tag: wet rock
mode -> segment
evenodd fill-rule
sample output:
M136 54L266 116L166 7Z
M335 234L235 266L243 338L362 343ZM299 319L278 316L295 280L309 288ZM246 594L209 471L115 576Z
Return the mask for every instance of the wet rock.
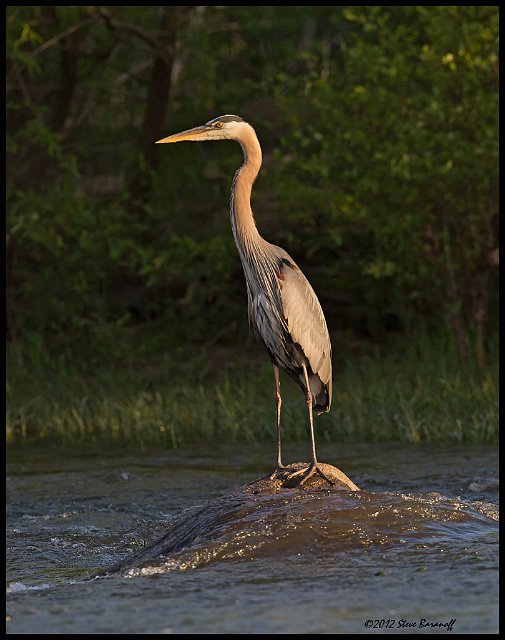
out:
M151 545L128 557L99 575L127 573L154 561L162 561L170 555L180 551L192 545L215 539L232 529L248 528L251 518L257 520L262 509L268 516L274 504L276 509L288 513L293 502L298 498L319 498L321 494L333 494L355 492L361 491L341 470L329 464L319 463L320 474L316 472L304 480L304 470L308 468L308 463L292 463L272 475L268 475L239 488L224 496L208 502L202 506L188 510L172 525L166 534ZM284 495L286 500L281 500Z

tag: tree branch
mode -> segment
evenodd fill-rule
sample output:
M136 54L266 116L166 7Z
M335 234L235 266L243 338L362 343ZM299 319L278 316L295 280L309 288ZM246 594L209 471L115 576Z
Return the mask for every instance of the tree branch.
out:
M146 42L157 52L160 47L160 43L158 39L138 26L118 20L112 18L109 11L106 7L96 7L96 13L103 21L108 29L118 37L123 39L120 32L126 32L135 35Z
M37 55L41 53L57 43L61 40L65 38L88 25L96 21L96 17L91 17L69 26L67 29L53 37L48 40L39 47L32 52L32 55Z

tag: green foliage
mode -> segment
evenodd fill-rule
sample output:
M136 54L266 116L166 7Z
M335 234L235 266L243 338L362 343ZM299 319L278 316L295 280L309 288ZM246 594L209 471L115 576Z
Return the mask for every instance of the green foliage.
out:
M485 7L280 7L7 7L7 325L11 371L46 370L55 362L73 372L78 361L93 367L131 367L164 353L163 366L175 376L194 375L195 366L209 372L208 348L241 349L248 338L243 274L230 229L228 209L230 181L243 156L237 144L154 146L154 130L167 134L193 126L221 113L237 113L254 124L264 149L264 164L252 196L259 229L266 239L289 250L317 290L332 333L335 355L356 339L382 344L394 333L399 340L425 326L437 336L450 335L462 361L485 368L490 335L494 337L497 314L498 124L498 7ZM400 416L417 415L417 381L407 390L377 385L380 403L360 391L364 419L392 393ZM447 373L446 419L460 415L460 388L479 406L483 387L461 384ZM155 416L177 401L175 397L157 399L154 388L150 397L134 394L115 419L122 424L137 401ZM354 415L355 396L326 422L332 435ZM426 427L415 418L409 439L439 437L436 417ZM209 423L218 428L227 404L216 395L208 399ZM240 388L242 406L259 405L247 377ZM160 67L171 80L166 98L154 80ZM485 439L491 414L485 412L473 431ZM47 404L37 409L55 424L64 419ZM249 412L235 407L229 417L249 425ZM179 349L188 347L190 363L181 362ZM12 417L12 433L18 433L22 419ZM401 417L396 435L407 437Z
M412 324L413 315L420 314L439 321L452 315L451 305L460 307L465 325L471 325L479 286L478 277L497 242L497 201L498 169L497 14L487 8L433 7L358 7L332 15L333 38L341 37L340 49L326 65L317 48L304 54L309 71L300 76L284 76L279 91L290 129L277 156L278 190L285 225L292 230L292 238L310 256L316 249L327 265L327 276L352 282L356 293L362 292L368 328L374 334L385 312L396 317L403 328ZM295 232L301 223L307 232L302 236ZM303 92L305 101L294 101Z
M333 327L381 339L390 328L413 328L419 317L435 326L446 323L457 341L466 342L494 320L496 276L488 258L497 245L498 12L492 7L292 7L288 14L282 7L203 7L190 9L181 28L165 131L181 129L221 112L239 112L254 123L265 146L265 164L253 197L258 223L265 236L292 252L314 283ZM89 324L132 325L153 317L181 324L183 338L198 342L207 327L211 334L236 320L243 302L242 272L233 247L226 210L230 177L240 161L240 149L226 145L164 149L157 171L138 152L138 128L145 105L157 23L164 8L114 7L106 21L98 7L9 7L7 15L8 73L8 243L11 315L9 330L17 335L38 330L53 346L73 348L89 339ZM151 194L138 200L132 192L135 176L145 174Z

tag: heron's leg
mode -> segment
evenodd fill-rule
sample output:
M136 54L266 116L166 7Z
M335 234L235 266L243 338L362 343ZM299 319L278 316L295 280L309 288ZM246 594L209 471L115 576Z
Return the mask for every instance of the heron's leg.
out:
M276 396L277 418L277 468L283 468L281 460L281 430L280 423L281 413L282 399L281 395L279 375L279 371L278 367L274 364L274 374L276 386Z
M279 469L285 468L281 461L281 431L280 424L281 412L282 400L280 388L279 371L278 367L275 365L273 365L276 388L276 396L277 418L277 465L271 475L270 473L270 478L274 478L277 473Z
M312 462L307 469L303 469L294 473L289 476L290 479L300 477L299 485L305 482L309 478L316 473L319 475L330 484L334 485L334 482L327 477L318 465L316 453L313 419L312 404L312 395L310 389L307 371L305 364L302 364L306 388L306 400L308 409L310 426L312 451Z
M317 467L317 462L315 442L314 428L313 423L312 400L312 395L310 389L308 376L305 364L302 364L303 370L306 387L306 398L309 416L311 438L312 452L312 464Z

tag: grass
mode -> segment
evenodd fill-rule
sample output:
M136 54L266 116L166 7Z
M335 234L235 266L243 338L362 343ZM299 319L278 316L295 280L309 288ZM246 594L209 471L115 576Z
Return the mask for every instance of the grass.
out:
M213 441L218 437L230 441L250 442L274 438L275 418L272 370L259 345L252 346L253 361L247 353L232 352L226 357L227 367L218 367L218 373L208 373L212 353L201 353L188 363L187 355L178 359L186 365L178 365L170 352L153 364L130 359L127 367L113 362L91 369L81 363L68 361L37 368L26 363L22 367L14 357L8 357L7 412L7 441L11 443L48 441L72 445L83 443L134 443L141 447L154 444L174 448L200 440ZM331 412L316 418L317 441L377 442L382 441L496 443L498 438L498 355L492 348L486 369L469 366L462 367L446 341L419 333L415 338L364 350L361 354L345 357L336 352L334 356L333 400ZM286 440L306 439L308 435L304 400L299 388L286 378L281 378L283 393L283 433Z

